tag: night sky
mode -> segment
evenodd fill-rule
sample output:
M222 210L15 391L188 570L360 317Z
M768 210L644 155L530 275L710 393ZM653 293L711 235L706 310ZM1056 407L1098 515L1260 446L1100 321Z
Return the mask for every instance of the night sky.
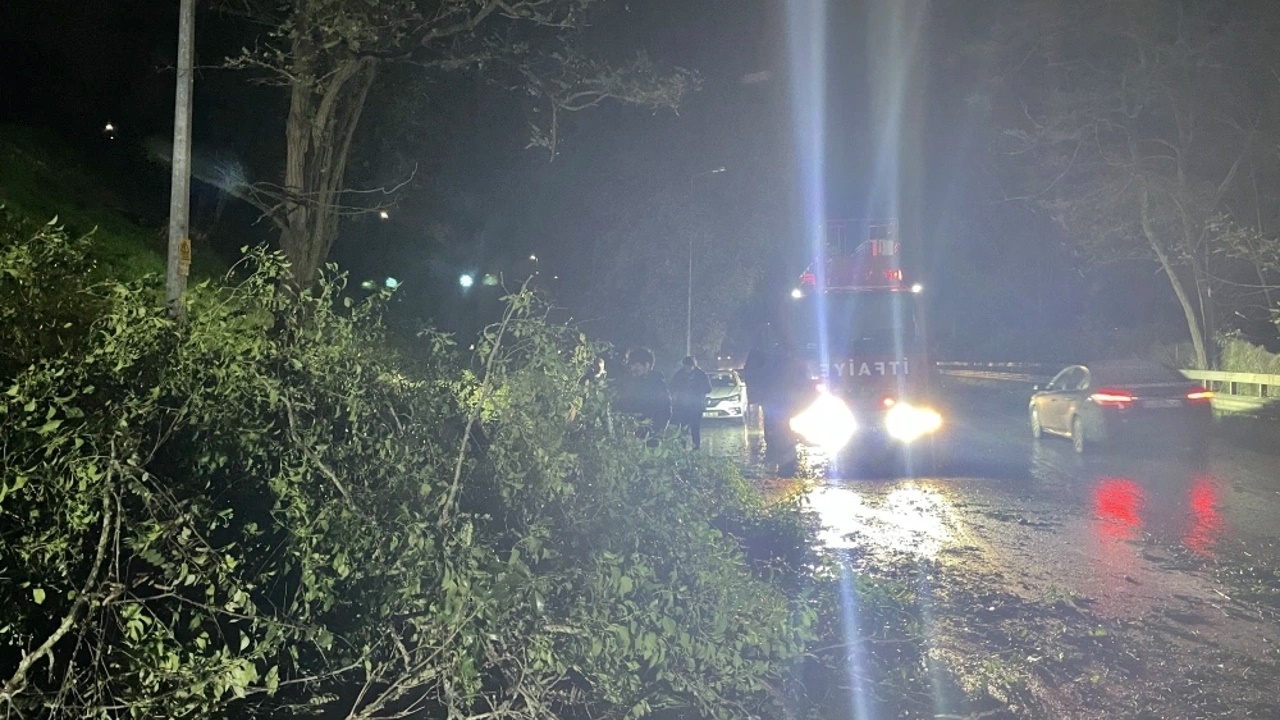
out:
M575 197L583 187L621 194L651 191L709 168L727 166L733 173L766 176L775 193L794 193L788 98L785 18L781 4L757 0L686 2L679 0L654 0L610 5L599 16L587 41L605 47L621 43L645 49L663 65L695 69L704 85L677 113L610 106L569 118L569 134L553 167L535 151L525 152L527 109L515 98L464 75L433 88L432 96L414 105L413 112L430 114L431 137L418 137L408 153L418 162L425 197L405 198L408 214L438 212L447 195L491 194L500 198L536 178L541 192L533 200L545 207L547 193L566 188ZM170 133L176 3L163 0L126 0L104 3L55 1L6 3L0 16L0 50L3 70L0 120L47 126L77 145L92 150L100 139L99 129L109 118L127 142ZM196 140L200 149L257 157L276 140L277 127L261 119L282 116L284 104L271 92L248 84L246 75L213 68L220 58L252 40L252 31L205 11L197 22ZM857 182L847 169L865 161L865 78L852 83L833 81L833 152L849 162L832 164L833 178L847 187L841 203L854 206ZM832 43L850 66L863 62L857 33ZM361 129L366 135L381 132L374 122Z
M676 113L610 105L572 116L556 161L526 146L529 108L522 99L464 73L435 84L421 97L393 97L390 72L373 94L380 110L361 126L361 147L395 151L365 153L351 165L356 183L398 181L417 168L389 222L364 219L348 222L333 257L359 278L395 274L431 283L472 268L523 272L522 259L537 253L542 269L572 278L595 272L585 250L627 207L667 193L692 191L705 197L706 211L728 217L759 210L775 239L761 295L783 293L807 262L803 209L813 190L801 175L785 3L763 0L632 0L608 4L584 39L591 49L643 48L662 66L695 69L704 84ZM938 324L961 334L995 311L1010 325L1077 323L1083 315L1104 326L1168 324L1177 332L1177 311L1167 303L1167 287L1143 265L1120 265L1083 272L1046 215L995 201L987 141L973 98L997 70L966 59L964 45L1000 22L996 3L934 3L930 11L912 14L917 5L870 0L864 3L833 3L827 27L825 191L828 217L876 216L897 209L913 274L937 290ZM176 2L165 0L20 0L0 4L0 121L45 127L86 154L106 161L101 127L108 119L119 128L119 144L134 149L171 133ZM282 96L216 64L254 37L255 29L205 11L197 19L196 152L241 163L249 177L269 177L278 167ZM249 239L270 240L246 208L239 209L243 232L226 242L229 252ZM884 138L892 138L893 173L886 175L878 162ZM590 293L564 288L565 302L588 304ZM899 92L900 113L886 114L886 93ZM998 294L988 284L1017 283L1021 294ZM722 165L727 172L691 183L690 178ZM167 198L161 191L154 196L157 213ZM1030 316L1017 300L1039 309Z

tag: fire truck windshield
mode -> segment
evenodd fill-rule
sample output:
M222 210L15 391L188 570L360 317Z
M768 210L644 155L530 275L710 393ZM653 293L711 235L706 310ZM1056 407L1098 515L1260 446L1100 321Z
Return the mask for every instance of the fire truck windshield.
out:
M820 307L817 294L798 300L793 307L796 313L793 324L799 331L798 341L811 353L824 345L833 354L878 352L908 353L922 350L923 336L917 306L918 294L885 290L824 294ZM825 322L820 321L820 315L825 317Z

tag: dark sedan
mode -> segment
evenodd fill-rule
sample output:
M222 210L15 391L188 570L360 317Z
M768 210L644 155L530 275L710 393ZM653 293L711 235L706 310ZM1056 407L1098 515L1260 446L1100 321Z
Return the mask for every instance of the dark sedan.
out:
M1146 361L1125 361L1072 366L1063 370L1045 387L1036 389L1029 406L1031 428L1034 438L1050 433L1070 439L1076 452L1084 452L1088 447L1108 444L1121 439L1149 439L1168 440L1185 449L1199 449L1206 440L1212 416L1212 394L1173 369Z

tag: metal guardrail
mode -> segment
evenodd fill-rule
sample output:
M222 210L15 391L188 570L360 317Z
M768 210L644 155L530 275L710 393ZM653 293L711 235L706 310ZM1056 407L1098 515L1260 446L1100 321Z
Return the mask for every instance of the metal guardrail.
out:
M936 366L941 374L958 378L1027 383L1046 382L1052 378L1052 371L1045 364L1009 362L1005 363L953 362L937 362Z
M1257 410L1269 405L1280 403L1280 375L1194 370L1182 370L1183 374L1215 393L1214 404L1217 409L1236 412Z
M1214 408L1226 412L1244 412L1255 411L1268 406L1280 407L1280 375L1194 370L1182 370L1183 375L1215 393ZM959 378L1034 384L1048 381L1060 367L1037 363L1024 363L938 362L937 369L943 375Z
M978 379L998 381L1034 383L1042 379L1047 380L1050 376L1045 376L1007 371L998 371L957 368L942 368L938 371L947 376L971 379Z

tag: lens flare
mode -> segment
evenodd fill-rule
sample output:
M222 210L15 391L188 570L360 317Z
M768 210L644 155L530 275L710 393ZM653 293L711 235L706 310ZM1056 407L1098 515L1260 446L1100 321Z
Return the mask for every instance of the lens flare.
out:
M858 430L856 420L850 408L843 400L827 392L819 392L817 399L806 409L791 419L790 428L807 442L818 446L828 453L833 453L844 447Z
M942 425L941 415L932 409L916 407L904 402L900 402L893 405L886 414L885 421L886 429L890 436L905 443L910 443L924 436L937 431Z
M827 47L828 8L826 0L788 0L787 9L793 124L796 135L796 150L806 244L815 276L815 288L825 287L825 274L823 226L827 218L826 195L825 191ZM826 307L822 294L818 292L814 296L819 332L817 348L824 364L828 355L828 339L825 331Z

